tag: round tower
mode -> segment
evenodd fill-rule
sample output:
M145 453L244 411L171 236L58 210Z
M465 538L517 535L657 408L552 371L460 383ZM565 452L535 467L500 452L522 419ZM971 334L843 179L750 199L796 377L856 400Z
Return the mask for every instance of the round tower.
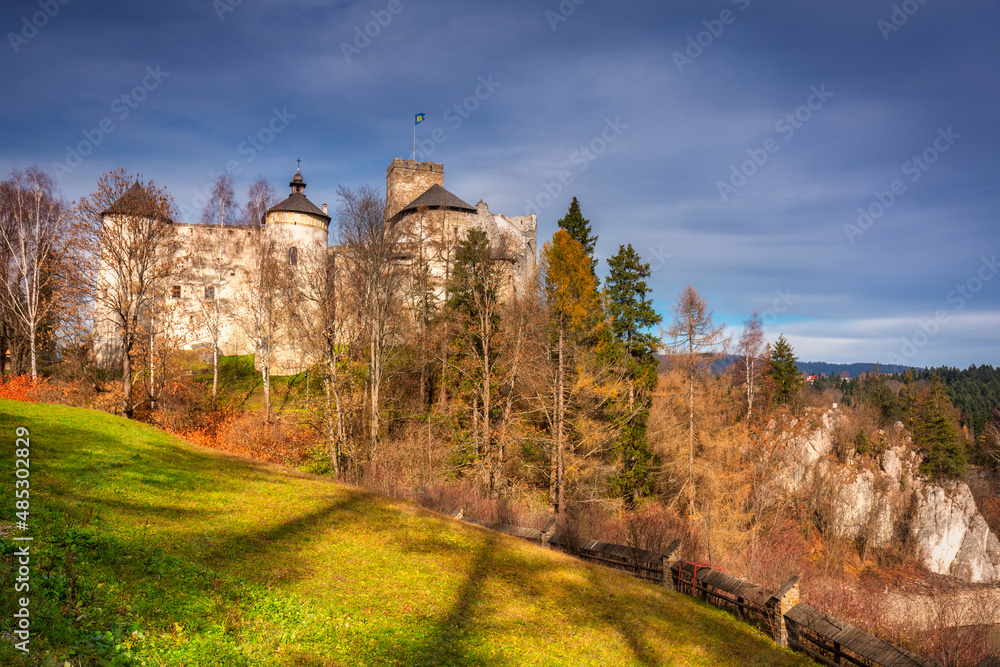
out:
M292 190L288 198L272 207L266 213L265 224L270 230L290 265L296 269L309 267L313 270L319 269L325 260L330 216L310 202L304 194L306 184L298 168L289 185Z

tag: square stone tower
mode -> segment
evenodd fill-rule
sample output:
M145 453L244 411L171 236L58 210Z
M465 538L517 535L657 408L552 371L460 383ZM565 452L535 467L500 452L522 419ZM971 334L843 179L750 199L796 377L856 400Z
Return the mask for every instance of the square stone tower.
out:
M391 217L435 184L443 187L443 176L444 168L442 164L430 162L420 162L395 158L387 169L386 188L387 216Z

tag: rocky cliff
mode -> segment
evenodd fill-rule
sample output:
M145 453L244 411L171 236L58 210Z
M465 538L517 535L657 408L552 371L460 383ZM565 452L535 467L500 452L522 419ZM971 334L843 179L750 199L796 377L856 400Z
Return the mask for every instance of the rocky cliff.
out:
M858 455L854 450L835 452L835 429L841 416L836 408L771 428L771 433L781 454L778 480L785 490L810 503L820 529L826 534L859 541L868 546L881 547L911 539L919 561L931 572L971 582L1000 582L1000 542L978 511L971 491L965 482L932 482L919 474L920 456L899 422L888 441L894 443L875 457Z

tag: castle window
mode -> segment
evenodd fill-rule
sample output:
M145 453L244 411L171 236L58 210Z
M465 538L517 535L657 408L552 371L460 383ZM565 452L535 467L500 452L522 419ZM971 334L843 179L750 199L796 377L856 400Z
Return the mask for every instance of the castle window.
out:
M215 290L214 286L206 286L204 295L205 300L214 300L215 296Z
M297 247L291 247L289 250L289 264L296 267L298 259L298 252Z
M181 286L174 285L171 290L171 294L172 298L177 299L181 298Z

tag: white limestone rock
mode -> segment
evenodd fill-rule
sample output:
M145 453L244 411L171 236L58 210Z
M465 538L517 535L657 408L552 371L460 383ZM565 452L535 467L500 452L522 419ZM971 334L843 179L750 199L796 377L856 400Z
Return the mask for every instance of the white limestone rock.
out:
M966 532L960 549L951 566L951 573L953 577L972 582L991 582L1000 580L1000 541L990 530L986 522L978 512L972 519Z
M970 490L964 483L952 483L947 490L938 484L925 484L916 492L916 510L911 529L922 564L935 574L950 574L952 564L962 547L965 535L976 512L976 506Z
M900 481L902 473L902 463L898 454L892 449L888 449L882 454L881 465L882 470L891 478L896 482Z

